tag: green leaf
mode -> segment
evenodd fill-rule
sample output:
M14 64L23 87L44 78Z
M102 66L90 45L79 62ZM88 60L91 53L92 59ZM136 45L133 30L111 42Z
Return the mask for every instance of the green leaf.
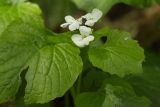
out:
M0 0L0 6L6 5L7 4L7 0Z
M50 33L44 29L38 29L37 27L26 24L19 22L15 22L10 25L3 33L0 38L0 103L4 102L8 100L15 95L18 90L21 81L20 76L22 70L28 68L28 71L26 75L27 84L25 98L26 103L44 103L54 99L54 98L62 96L73 84L82 70L82 63L81 59L79 55L79 49L67 43L63 43L53 44L47 42L48 36L55 36L51 33Z
M20 78L20 73L27 61L32 55L32 54L36 52L38 48L37 45L42 46L44 40L43 39L45 35L44 33L40 33L39 34L40 30L37 31L37 30L30 26L26 25L21 22L17 23L15 23L8 27L5 31L0 37L0 103L8 100L15 95L17 91L21 81Z
M28 0L0 0L0 6L9 5L14 5L20 3L22 3Z
M93 69L89 71L84 77L82 81L81 88L82 86L81 90L84 91L95 91L100 88L103 83L104 80L110 76L106 73L101 71L102 70L97 69Z
M72 0L79 8L87 11L91 11L93 8L97 8L101 10L105 13L107 13L115 4L120 3L124 3L130 5L136 6L141 8L143 7L147 7L157 3L160 3L160 1L158 0Z
M122 83L122 86L119 81L117 86L117 82L113 83L106 82L103 88L101 89L96 92L88 92L80 94L76 99L76 107L149 107L150 102L147 98L143 97L140 97L136 96L136 95L132 89L133 88L128 87L128 84L126 83ZM122 82L124 82L119 79L115 79ZM109 81L115 80L114 78L110 80Z
M1 89L0 96L0 103L3 102L5 102L15 95L21 82L20 77L19 77L22 65L27 61L27 58L32 54L27 54L28 52L32 53L34 50L35 52L34 48L28 48L28 46L32 46L30 43L31 41L32 43L35 37L30 36L30 38L28 38L28 35L25 37L22 37L20 34L22 33L17 30L23 29L22 30L27 33L26 34L32 35L37 35L36 30L33 29L27 26L23 28L20 27L25 25L19 25L20 29L15 26L10 27L10 29L8 29L8 26L13 22L16 20L22 20L24 21L20 23L26 22L38 27L43 26L43 22L40 15L42 13L41 12L38 6L34 4L28 3L22 3L15 5L10 5L8 0L1 0L0 7L0 39L1 43L0 48L0 76L1 74L0 81L0 91ZM9 36L14 36L8 38L4 36L8 36L6 34L2 32L12 32ZM39 43L41 43L42 37L39 37L38 35L37 41L39 41ZM28 40L28 44L24 44L25 43L26 42L22 42ZM40 33L39 35L46 35ZM8 30L12 30L12 31L8 31ZM17 41L16 42L16 43L13 42ZM6 38L8 39L3 39ZM23 44L19 44L20 43L21 43ZM20 46L22 47L17 47ZM18 34L19 32L19 36ZM15 62L16 60L16 64Z
M24 2L28 0L7 0L13 4L23 3Z
M105 28L94 33L93 35L95 35L97 39L101 38L102 37L107 37L107 42L100 46L92 46L89 50L89 58L92 63L94 66L99 68L106 72L110 73L111 74L115 74L122 77L129 74L134 74L141 73L142 71L142 63L144 59L144 53L142 48L138 45L137 41L133 40L130 38L130 34L122 31L109 29L110 28Z
M39 5L28 3L29 2L25 3L21 3L16 5L11 6L13 5L3 5L1 6L0 4L0 36L2 32L6 29L8 25L12 23L13 21L18 20L23 20L23 22L28 23L29 23L35 26L40 27L44 26L43 23L43 21L41 15L41 11L39 7L37 6Z
M79 52L79 50L68 44L63 43L52 46L46 46L37 52L34 56L29 62L29 69L27 74L26 77L28 84L27 83L26 94L25 99L27 103L44 103L56 98L56 97L60 97L64 95L67 89L71 88L77 77L82 70L82 65L80 57L78 56Z
M24 99L22 98L21 98L17 100L16 98L16 100L13 104L8 107L51 107L51 104L50 103L40 104L29 104L29 105L24 103ZM52 105L52 107L53 107L53 106Z
M152 102L151 107L159 107L160 105L160 55L152 54L147 54L146 59L146 61L144 65L144 71L143 75L139 76L135 76L127 77L127 79L133 86L137 94L138 93L140 95L144 95L149 98Z

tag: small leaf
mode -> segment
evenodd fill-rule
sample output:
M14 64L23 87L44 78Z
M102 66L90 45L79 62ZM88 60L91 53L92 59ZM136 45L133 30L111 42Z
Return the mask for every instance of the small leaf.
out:
M129 88L124 85L122 85L118 84L118 85L110 83L105 83L105 86L101 89L96 92L88 92L80 94L76 99L76 107L149 107L150 103L150 102L147 98L143 97L137 97L133 90ZM125 84L127 83L123 83L121 84Z
M129 34L128 33L117 30L113 30L108 28L104 28L106 29L103 29L94 33L94 34L96 37L98 39L105 36L107 37L107 42L104 44L100 46L94 46L89 49L89 58L92 63L94 66L99 68L106 72L110 73L111 74L115 74L122 77L129 74L134 74L141 73L142 71L142 63L144 59L144 53L142 48L138 45L137 41L131 39Z

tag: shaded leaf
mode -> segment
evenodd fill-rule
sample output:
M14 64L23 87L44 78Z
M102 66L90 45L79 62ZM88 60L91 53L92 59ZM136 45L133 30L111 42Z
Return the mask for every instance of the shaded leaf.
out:
M43 12L43 16L44 15L47 26L48 27L51 29L52 29L56 27L60 27L60 25L63 21L65 16L68 15L73 15L73 13L75 13L77 9L75 5L74 4L71 0L44 0L46 1L42 0L31 0L31 1L39 4Z
M136 95L132 89L127 83L123 83L125 81L120 80L121 81L117 85L116 81L115 83L110 82L112 83L107 82L107 80L106 79L107 84L106 82L102 89L101 89L96 92L89 92L83 93L78 96L76 100L76 107L149 107L150 102L147 98L143 97L140 97L136 96ZM114 78L109 81L115 80ZM122 82L122 86L120 83ZM117 80L119 80L120 79L116 79Z
M129 79L127 79L133 86L137 94L138 93L140 95L144 95L148 97L152 102L152 107L156 107L160 106L160 55L152 54L147 54L146 59L146 61L143 68L144 68L144 72L143 74L139 76L135 76L127 77Z
M102 70L95 69L93 69L89 71L83 78L82 82L82 86L81 90L84 91L95 91L101 87L103 83L104 80L110 76L106 73L104 72L100 71Z
M120 3L124 3L130 5L131 5L142 8L143 7L147 7L157 3L160 3L160 1L158 0L72 0L79 8L87 11L91 11L93 8L97 8L101 10L105 13L107 13L115 4Z

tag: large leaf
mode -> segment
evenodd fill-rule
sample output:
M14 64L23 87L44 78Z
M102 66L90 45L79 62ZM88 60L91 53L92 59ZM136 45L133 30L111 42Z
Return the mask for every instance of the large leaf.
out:
M57 97L59 97L63 96L67 89L69 89L73 84L82 69L82 65L80 57L78 56L79 52L79 50L72 46L68 44L62 43L63 44L59 44L52 46L46 46L37 52L34 56L29 62L29 70L26 76L27 82L28 82L26 90L26 94L25 98L27 103L44 103L49 101Z
M23 22L29 23L33 25L38 27L43 26L44 26L43 23L41 16L41 11L38 6L39 5L28 3L20 3L16 5L3 5L1 6L0 4L0 34L6 29L9 24L16 20L23 20Z
M159 107L160 105L160 55L152 54L148 54L146 60L146 61L144 65L144 71L143 75L139 76L136 76L128 77L128 81L134 86L136 92L140 95L144 95L148 97L152 102L152 107Z
M9 26L1 36L0 39L0 102L3 102L9 99L16 94L17 91L20 84L20 73L27 61L38 49L38 47L41 47L43 43L45 35L45 33L40 33L40 30L36 31L33 27L23 24L19 23L14 24L11 26Z
M122 83L121 85L122 80L113 78L115 79L107 80L105 81L113 81L110 83L107 82L104 87L96 92L89 92L83 93L79 95L78 96L76 100L76 107L149 107L149 105L150 103L148 99L144 97L140 97L136 96L136 95L132 89L127 83ZM118 84L117 86L117 82L118 80Z
M92 46L89 50L89 58L93 65L101 69L106 72L108 72L111 74L115 74L122 77L129 74L134 74L141 73L142 71L142 63L144 59L144 53L142 48L138 45L137 41L133 40L130 38L130 34L122 31L109 29L110 28L106 28L101 30L100 30L93 34L96 36L97 40L98 39L102 37L107 37L107 41L102 45L98 46Z
M132 5L140 7L145 7L150 6L157 3L160 3L160 1L158 0L72 0L79 8L87 11L91 11L93 8L97 8L101 10L105 13L109 11L112 7L114 5L118 3L124 3L130 5Z
M24 103L24 99L22 98L18 99L15 99L17 100L13 103L11 103L13 104L9 106L12 107L51 107L51 104L50 103L40 104L29 104L29 105ZM52 107L53 107L53 106L52 105Z
M63 43L55 44L46 42L48 36L53 35L47 31L43 29L39 29L36 27L21 22L16 22L10 25L3 33L0 38L0 103L4 102L8 100L15 95L19 87L21 81L20 76L22 70L28 67L28 71L26 76L27 84L25 98L26 103L43 103L48 102L54 98L62 96L73 84L80 73L82 69L82 62L79 56L79 49L67 43Z

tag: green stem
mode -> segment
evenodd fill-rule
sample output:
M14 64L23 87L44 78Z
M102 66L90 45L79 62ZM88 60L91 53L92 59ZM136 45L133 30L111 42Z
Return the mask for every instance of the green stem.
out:
M78 79L77 88L77 94L79 94L81 90L81 86L82 74L80 74Z
M76 97L76 92L74 86L70 89L70 92L73 99L74 101Z
M81 84L82 74L80 74L78 78L77 85L75 85L70 89L71 97L72 95L74 106L75 104L76 95L80 93L81 89ZM76 87L75 88L75 86L76 86Z
M76 95L75 87L73 86L70 90L71 95L73 100L74 107L75 107L75 103Z
M70 104L69 95L70 94L66 93L65 98L65 107L70 107Z

